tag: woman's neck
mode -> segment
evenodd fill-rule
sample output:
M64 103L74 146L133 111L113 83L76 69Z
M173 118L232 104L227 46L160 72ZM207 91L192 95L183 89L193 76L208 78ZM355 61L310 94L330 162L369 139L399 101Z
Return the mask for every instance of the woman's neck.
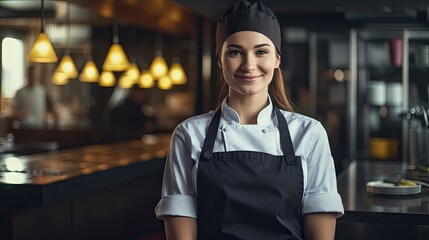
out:
M268 98L268 94L260 96L256 95L241 97L234 96L233 94L229 94L228 101L228 106L236 111L240 118L240 124L257 124L257 118L261 110L267 106L268 106L269 102Z

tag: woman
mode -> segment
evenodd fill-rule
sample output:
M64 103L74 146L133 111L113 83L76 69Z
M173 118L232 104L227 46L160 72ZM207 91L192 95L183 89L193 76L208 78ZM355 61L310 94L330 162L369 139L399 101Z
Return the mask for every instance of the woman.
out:
M284 90L280 57L281 32L277 19L269 9L259 2L252 4L244 0L229 8L218 22L216 37L218 63L220 83L224 86L221 91L222 103L215 112L200 115L184 121L174 131L164 173L162 197L156 208L157 217L164 220L168 240L175 239L243 239L247 240L276 239L334 239L336 219L344 213L341 198L337 192L335 171L326 132L318 121L293 112Z

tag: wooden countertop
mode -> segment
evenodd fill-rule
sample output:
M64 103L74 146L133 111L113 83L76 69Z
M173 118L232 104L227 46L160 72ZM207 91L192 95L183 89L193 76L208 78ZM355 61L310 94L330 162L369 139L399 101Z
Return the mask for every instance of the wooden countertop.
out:
M378 195L366 192L366 183L370 181L382 180L387 176L393 176L405 173L407 165L396 162L372 161L352 161L345 171L338 176L338 190L342 198L345 210L345 215L337 220L339 221L352 222L379 223L389 224L387 223L402 224L429 225L429 188L422 186L422 190L421 194L400 196L392 195Z
M94 145L25 156L1 155L0 160L0 206L44 206L59 200L68 198L80 193L130 179L147 174L163 171L164 164L170 141L170 133L161 135L145 135L142 142L138 140L114 143Z

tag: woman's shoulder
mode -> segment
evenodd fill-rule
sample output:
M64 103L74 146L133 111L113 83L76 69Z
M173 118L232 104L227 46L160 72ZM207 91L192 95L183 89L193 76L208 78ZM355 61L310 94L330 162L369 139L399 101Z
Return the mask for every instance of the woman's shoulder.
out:
M205 123L208 121L212 121L211 120L215 112L214 111L210 111L210 112L205 113L193 116L186 119L179 124L180 125L189 125Z
M325 128L324 127L319 120L316 119L306 115L296 112L292 112L284 110L280 110L285 117L290 127L291 126L298 126L303 129L308 130L306 131L312 130L312 132L317 132L321 133L326 132Z
M212 118L215 112L216 111L210 111L210 112L197 115L190 117L178 124L177 129L183 129L188 131L194 129L207 129L205 128L209 125Z
M317 120L311 117L297 112L293 112L281 109L281 111L284 116L288 122L295 121L304 123L309 124L319 124L321 123Z
M327 132L325 128L320 121L311 117L295 112L291 112L282 110L282 114L283 113L287 121L292 134L293 133L304 136L304 135L309 137L312 139L323 139L327 137Z

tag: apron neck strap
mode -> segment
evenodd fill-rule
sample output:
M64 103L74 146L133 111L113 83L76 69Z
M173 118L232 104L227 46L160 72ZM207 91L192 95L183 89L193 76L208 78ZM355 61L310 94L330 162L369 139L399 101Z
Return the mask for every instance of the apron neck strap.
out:
M216 138L217 130L220 122L221 108L220 106L216 111L215 115L213 117L209 126L208 130L202 149L201 156L205 158L206 159L211 159L215 140Z
M273 101L273 106L275 110L279 126L281 144L283 152L286 158L287 164L290 165L295 165L297 160L300 157L295 156L295 153L291 138L290 132L288 126L288 124L284 116L279 109L275 103Z

